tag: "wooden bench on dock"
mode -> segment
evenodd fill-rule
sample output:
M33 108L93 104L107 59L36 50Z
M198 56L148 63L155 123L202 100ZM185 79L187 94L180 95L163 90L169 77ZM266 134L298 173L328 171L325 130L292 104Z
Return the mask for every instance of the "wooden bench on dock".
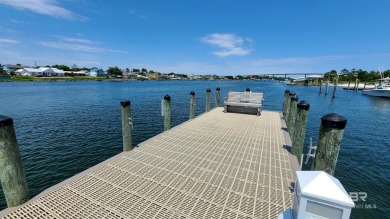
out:
M227 100L224 101L224 112L231 112L246 113L255 114L259 116L261 113L263 101L263 93L243 92L230 92L229 91Z

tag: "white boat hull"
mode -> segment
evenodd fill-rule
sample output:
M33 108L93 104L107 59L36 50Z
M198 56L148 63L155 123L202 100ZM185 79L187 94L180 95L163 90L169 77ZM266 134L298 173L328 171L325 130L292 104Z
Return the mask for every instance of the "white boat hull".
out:
M388 89L373 89L369 90L363 90L362 93L366 95L374 96L379 97L385 97L390 98L390 90Z

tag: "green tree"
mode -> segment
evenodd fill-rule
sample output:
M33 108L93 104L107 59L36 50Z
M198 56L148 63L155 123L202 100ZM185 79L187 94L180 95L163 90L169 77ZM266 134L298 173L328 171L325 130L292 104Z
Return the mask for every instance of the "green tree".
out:
M390 77L390 70L387 70L383 72L384 77Z
M361 69L359 69L357 75L358 75L358 79L361 81L367 81L367 78L368 72Z
M140 72L140 70L135 68L134 69L133 67L132 72Z
M336 79L336 78L338 75L336 70L331 70L331 71L324 74L324 78L329 80L332 81L335 79Z
M5 75L6 73L7 72L3 70L3 65L0 64L0 75Z
M73 71L80 71L81 69L75 64L73 64L71 68L72 68Z
M71 70L68 66L64 65L52 65L51 67L59 69L66 71L71 71Z
M373 70L371 71L367 74L366 81L367 82L373 82L379 79L380 79L381 75L380 77L380 73Z
M341 74L344 75L346 75L350 73L349 70L348 70L344 68L345 69L341 70Z
M141 72L144 73L148 72L147 71L147 69L146 68L142 68Z
M107 71L107 73L113 76L120 75L124 74L123 73L121 69L120 69L116 66L114 67L109 67Z

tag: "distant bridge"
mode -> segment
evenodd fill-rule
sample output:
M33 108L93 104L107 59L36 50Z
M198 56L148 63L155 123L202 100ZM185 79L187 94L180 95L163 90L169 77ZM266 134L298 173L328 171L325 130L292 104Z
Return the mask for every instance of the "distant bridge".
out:
M259 74L259 76L267 76L265 75L269 76L271 75L273 79L275 76L276 75L284 75L285 78L287 78L287 75L304 75L305 79L307 76L308 75L319 75L323 76L325 74L323 73L274 73L270 74Z

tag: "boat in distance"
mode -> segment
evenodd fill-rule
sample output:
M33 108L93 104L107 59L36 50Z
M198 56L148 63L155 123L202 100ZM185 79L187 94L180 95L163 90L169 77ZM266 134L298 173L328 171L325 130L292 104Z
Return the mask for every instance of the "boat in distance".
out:
M379 79L377 84L376 84L374 88L365 90L362 91L362 94L372 96L381 97L385 97L390 98L390 78L388 77L380 79Z

